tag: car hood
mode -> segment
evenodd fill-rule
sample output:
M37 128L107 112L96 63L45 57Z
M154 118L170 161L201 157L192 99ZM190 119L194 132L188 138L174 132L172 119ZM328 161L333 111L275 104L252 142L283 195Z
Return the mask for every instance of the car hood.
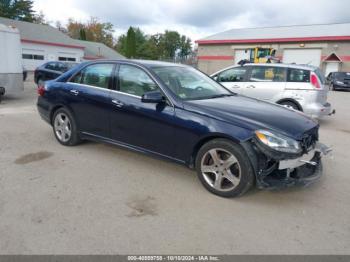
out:
M318 126L317 122L304 114L304 113L292 110L279 105L239 95L233 95L231 96L208 99L188 101L184 102L184 109L187 110L233 124L253 131L259 129L267 129L275 131L298 140L301 139L302 135L307 131Z

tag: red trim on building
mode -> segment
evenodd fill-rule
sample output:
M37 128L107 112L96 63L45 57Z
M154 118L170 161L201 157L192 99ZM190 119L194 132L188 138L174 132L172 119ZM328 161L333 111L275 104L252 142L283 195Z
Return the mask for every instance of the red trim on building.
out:
M198 56L198 60L233 60L234 58L234 56Z
M350 60L350 56L339 56L339 57L343 62L346 61L344 62L349 62Z
M21 39L21 42L30 43L46 45L55 46L71 48L75 48L84 49L86 48L83 46L74 45L66 44L57 43L41 41L37 40Z
M218 44L249 43L266 43L287 42L307 42L328 41L350 41L350 36L322 36L318 37L306 37L284 38L276 38L254 39L241 39L219 40L196 40L195 42L199 44Z

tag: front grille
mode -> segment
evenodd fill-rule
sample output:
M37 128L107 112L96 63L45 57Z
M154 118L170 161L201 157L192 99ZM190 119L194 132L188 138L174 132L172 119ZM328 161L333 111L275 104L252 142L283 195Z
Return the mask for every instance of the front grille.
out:
M318 127L316 127L304 133L302 137L300 142L303 153L307 153L310 149L314 148L316 143L318 140Z

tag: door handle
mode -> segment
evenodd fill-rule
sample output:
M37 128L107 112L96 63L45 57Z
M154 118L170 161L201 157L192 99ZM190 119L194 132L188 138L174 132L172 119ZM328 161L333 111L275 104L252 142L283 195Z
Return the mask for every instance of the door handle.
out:
M234 85L230 88L240 88L240 86L238 85Z
M245 88L255 88L255 86L253 85L249 85Z
M118 107L120 108L121 107L124 105L121 101L117 100L112 100L112 103Z
M71 93L75 95L78 95L79 93L79 91L75 90L70 90Z

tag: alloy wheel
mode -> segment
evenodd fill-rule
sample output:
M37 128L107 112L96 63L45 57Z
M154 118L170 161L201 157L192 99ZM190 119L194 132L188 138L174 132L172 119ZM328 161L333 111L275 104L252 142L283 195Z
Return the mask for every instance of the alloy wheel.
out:
M218 148L214 148L205 153L202 159L201 164L201 171L202 175L207 183L213 188L219 191L229 191L237 187L240 182L241 178L241 169L238 161L236 157L231 153L226 150Z
M64 113L60 113L56 115L54 122L54 127L55 133L58 138L61 142L66 142L70 140L72 132L72 128L71 123L68 116Z

